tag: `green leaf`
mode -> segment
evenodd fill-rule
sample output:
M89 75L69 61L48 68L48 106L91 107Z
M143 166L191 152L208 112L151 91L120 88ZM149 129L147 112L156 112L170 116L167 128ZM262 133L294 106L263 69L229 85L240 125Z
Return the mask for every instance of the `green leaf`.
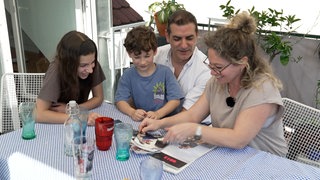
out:
M280 57L280 61L282 65L287 65L289 62L289 55L281 54Z

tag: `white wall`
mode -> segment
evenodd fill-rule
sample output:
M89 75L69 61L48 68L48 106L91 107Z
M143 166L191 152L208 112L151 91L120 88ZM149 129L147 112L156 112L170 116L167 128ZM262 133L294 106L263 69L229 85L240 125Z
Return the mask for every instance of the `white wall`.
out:
M52 60L55 52L57 43L66 32L76 29L75 10L75 1L55 0L18 0L19 13L20 17L21 27L23 30L49 60Z
M298 43L293 45L292 56L290 57L295 58L300 56L303 58L298 62L294 62L292 58L286 67L280 64L279 55L274 59L272 64L275 72L282 81L284 88L282 92L282 95L303 103L316 108L316 95L317 81L320 80L320 57L319 59L317 48L320 43L320 40L317 40L304 38L290 37L292 38L287 40L295 42L298 40Z
M2 73L12 72L14 72L13 71L10 49L9 38L8 34L6 18L5 13L5 8L3 0L1 3L0 1L0 75L4 74Z
M296 32L303 33L307 33L311 34L320 35L320 9L315 0L304 0L303 2L299 1L285 0L262 0L258 1L238 0L232 0L231 5L238 9L245 10L250 9L254 6L257 11L267 10L267 8L275 9L279 11L283 9L285 15L296 15L296 18L300 18L302 20L296 24L301 27ZM191 12L196 16L199 23L208 23L208 17L222 18L222 11L219 6L221 5L225 5L228 0L175 0L179 3L184 4L186 9ZM149 15L147 12L149 4L150 4L156 0L149 1L143 0L127 0L131 7L137 11L143 17L145 21L149 21ZM157 0L158 2L163 0Z

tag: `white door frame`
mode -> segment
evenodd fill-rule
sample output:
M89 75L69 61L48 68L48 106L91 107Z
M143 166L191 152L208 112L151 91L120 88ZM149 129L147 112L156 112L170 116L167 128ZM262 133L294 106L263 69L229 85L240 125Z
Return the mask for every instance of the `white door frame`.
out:
M0 1L0 57L1 75L4 73L8 73L13 72L12 60L10 48L9 37L7 26L4 1Z

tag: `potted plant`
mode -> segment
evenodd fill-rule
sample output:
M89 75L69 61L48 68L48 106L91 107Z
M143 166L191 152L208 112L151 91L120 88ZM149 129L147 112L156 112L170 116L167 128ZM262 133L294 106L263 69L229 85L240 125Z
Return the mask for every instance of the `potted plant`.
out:
M176 10L185 9L183 4L180 4L173 0L164 1L164 0L161 2L155 2L151 4L148 6L148 10L150 14L150 19L149 26L155 22L156 24L156 26L160 35L163 36L165 35L165 31L168 20L172 13L176 11Z
M285 40L285 38L290 36L290 35L294 34L295 29L293 28L293 24L301 20L292 15L284 16L283 10L279 11L274 9L268 8L268 11L262 11L260 12L256 11L254 6L247 11L256 18L257 22L257 33L258 41L263 49L269 56L269 62L271 63L275 56L279 54L280 56L280 61L282 65L287 65L289 61L291 53L292 47L296 42L290 42ZM224 5L220 5L220 9L223 10L223 17L230 19L241 10L235 10L234 7L230 5L231 0L230 0ZM293 59L298 62L303 57L298 57ZM274 31L269 29L279 28L280 31ZM286 30L282 32L281 30Z

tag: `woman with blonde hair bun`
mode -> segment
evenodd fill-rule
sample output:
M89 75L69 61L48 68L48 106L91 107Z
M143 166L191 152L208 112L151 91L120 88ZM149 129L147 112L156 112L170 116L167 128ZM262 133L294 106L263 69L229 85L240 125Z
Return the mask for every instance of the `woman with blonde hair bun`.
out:
M215 145L220 146L238 149L243 148L247 146L278 155L285 156L287 152L287 147L284 135L281 117L283 113L283 106L280 91L282 86L280 81L275 77L269 64L258 52L255 33L256 29L256 20L246 12L238 13L227 25L207 35L205 42L208 48L208 57L204 62L211 71L212 78L207 82L205 91L200 98L188 111L157 121L147 118L140 124L140 130L144 132L161 128L166 128L168 131L163 141L174 142L181 142L192 136L199 138L205 142ZM211 115L212 127L203 126L198 123L209 114Z

